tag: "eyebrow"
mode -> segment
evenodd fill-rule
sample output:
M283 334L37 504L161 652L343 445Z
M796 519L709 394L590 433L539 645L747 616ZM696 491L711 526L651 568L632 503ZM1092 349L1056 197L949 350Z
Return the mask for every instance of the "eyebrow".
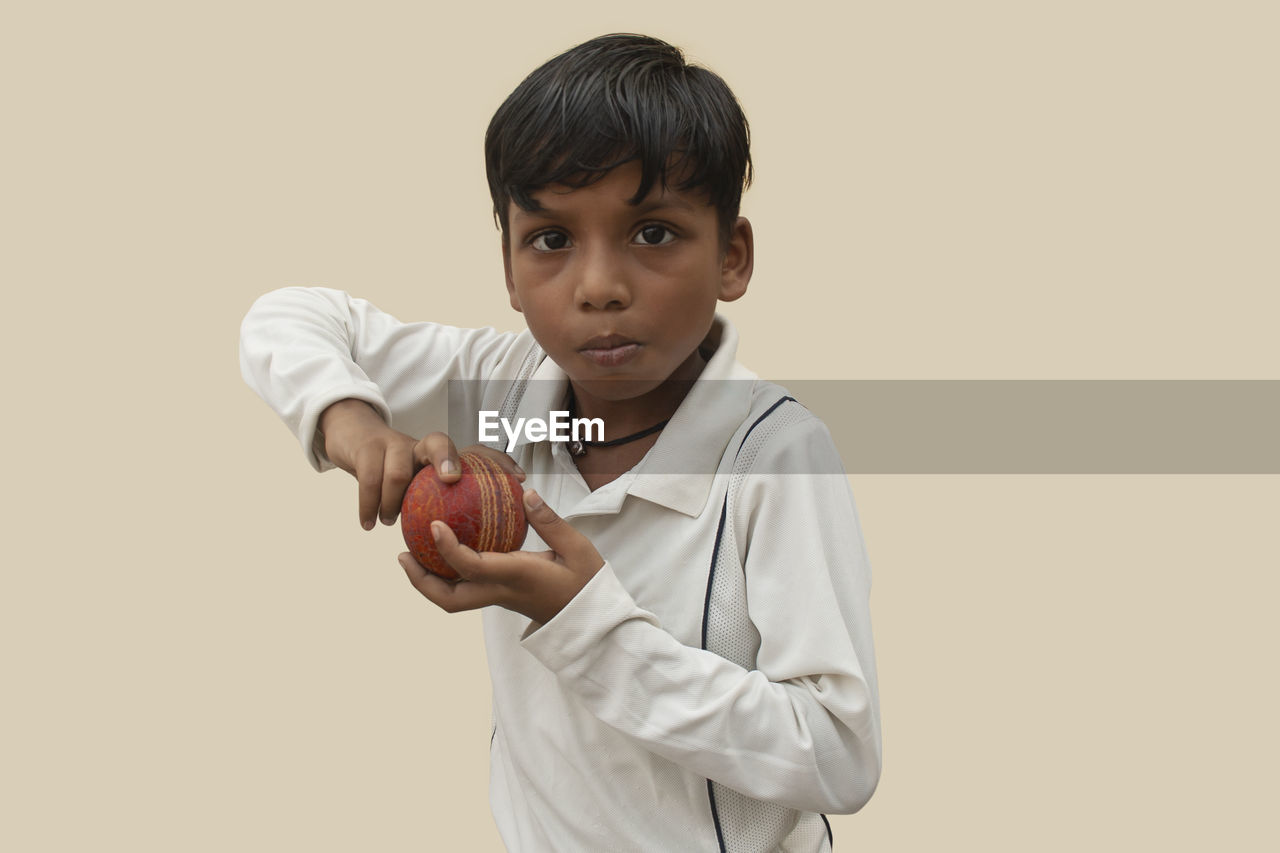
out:
M676 195L667 195L658 198L643 200L635 206L638 213L647 213L667 207L673 207L688 211L695 211L695 206Z
M697 210L694 206L678 196L670 194L654 198L647 198L632 206L637 215L645 215L666 208L673 208L686 211L692 211ZM528 211L515 204L515 209L510 218L514 221L543 217L554 217L560 212L554 208L543 205L537 210Z

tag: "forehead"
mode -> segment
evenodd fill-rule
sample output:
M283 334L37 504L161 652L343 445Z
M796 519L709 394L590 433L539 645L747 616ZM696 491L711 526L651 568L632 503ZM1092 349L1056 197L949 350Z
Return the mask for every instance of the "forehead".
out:
M678 211L691 215L714 213L709 195L701 190L683 190L674 185L655 182L643 198L636 198L640 188L641 167L634 161L617 166L598 179L582 186L554 184L529 193L539 208L535 210L524 210L512 200L509 205L509 215L513 223L530 219L542 219L581 212L599 215L611 212L628 215L663 209Z

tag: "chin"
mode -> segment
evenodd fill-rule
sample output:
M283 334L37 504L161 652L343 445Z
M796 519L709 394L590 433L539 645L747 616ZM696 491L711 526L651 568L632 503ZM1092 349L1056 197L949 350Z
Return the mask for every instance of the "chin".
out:
M585 378L573 377L574 383L586 393L598 399L614 402L632 399L647 394L662 384L663 380L620 376L608 378Z

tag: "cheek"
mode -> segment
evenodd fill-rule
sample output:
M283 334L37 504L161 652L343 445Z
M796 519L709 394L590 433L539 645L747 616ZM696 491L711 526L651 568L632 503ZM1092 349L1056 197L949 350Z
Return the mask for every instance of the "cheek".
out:
M717 303L720 290L720 274L719 267L700 260L686 264L679 271L666 279L670 303L695 314L708 309Z
M639 273L647 278L656 286L674 288L678 286L685 293L700 293L709 288L717 289L720 277L720 261L698 247L692 247L686 251L666 252L655 251L649 256L642 258L639 263Z
M538 305L547 303L553 296L555 277L555 271L545 263L539 263L537 259L524 259L522 260L513 260L511 267L511 283L515 293L526 310L536 309Z
M552 292L553 288L533 286L523 281L516 289L525 323L546 348L548 342L554 343L559 337L558 330L566 313L564 303Z

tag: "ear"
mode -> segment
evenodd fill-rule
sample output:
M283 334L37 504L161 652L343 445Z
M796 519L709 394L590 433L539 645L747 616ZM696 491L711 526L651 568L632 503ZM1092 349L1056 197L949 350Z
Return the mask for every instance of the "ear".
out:
M503 260L505 279L511 307L516 311L522 313L513 278L510 246L507 233L501 233L501 241Z
M744 217L738 217L734 224L722 261L721 279L719 299L728 302L741 298L746 292L753 271L754 257L754 243L753 232L750 222Z

